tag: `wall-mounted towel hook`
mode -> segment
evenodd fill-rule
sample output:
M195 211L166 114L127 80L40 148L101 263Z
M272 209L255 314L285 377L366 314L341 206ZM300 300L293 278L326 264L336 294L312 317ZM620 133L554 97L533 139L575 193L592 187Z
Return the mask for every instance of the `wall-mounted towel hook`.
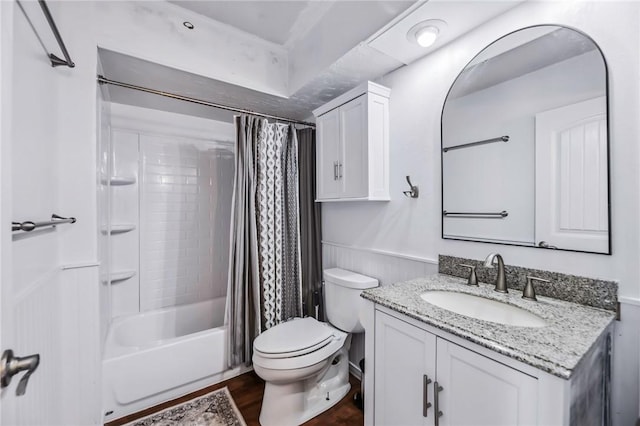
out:
M410 179L410 176L406 176L406 179L411 189L407 191L403 191L403 194L408 197L413 198L418 198L419 194L419 190L418 186L413 185Z

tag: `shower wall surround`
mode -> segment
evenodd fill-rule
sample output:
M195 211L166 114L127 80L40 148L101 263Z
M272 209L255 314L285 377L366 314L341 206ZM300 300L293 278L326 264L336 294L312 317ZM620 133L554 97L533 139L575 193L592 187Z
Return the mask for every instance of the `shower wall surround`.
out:
M140 135L141 186L140 201L140 229L141 233L140 272L140 310L143 311L226 296L230 216L234 164L232 151L210 142L193 139Z
M139 211L138 194L139 190L138 167L138 153L139 137L136 133L112 128L111 137L111 155L110 204L111 210L109 226L110 233L109 240L110 273L109 278L111 293L111 307L112 317L138 312L139 306L139 275L138 271L139 259L139 230L138 223ZM116 232L116 228L129 229L125 232Z
M111 137L112 148L110 245L112 317L222 297L226 295L228 260L228 246L231 198L233 181L233 132L231 124L112 103L113 115Z

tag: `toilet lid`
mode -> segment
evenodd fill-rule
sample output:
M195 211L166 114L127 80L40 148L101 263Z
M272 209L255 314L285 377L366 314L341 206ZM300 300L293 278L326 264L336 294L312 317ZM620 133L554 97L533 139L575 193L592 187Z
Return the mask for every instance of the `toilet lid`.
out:
M333 336L333 329L325 324L317 321L313 318L309 317L307 318L297 319L279 324L267 330L258 336L254 341L254 349L267 357L279 357L295 355L302 355L318 349L328 344Z

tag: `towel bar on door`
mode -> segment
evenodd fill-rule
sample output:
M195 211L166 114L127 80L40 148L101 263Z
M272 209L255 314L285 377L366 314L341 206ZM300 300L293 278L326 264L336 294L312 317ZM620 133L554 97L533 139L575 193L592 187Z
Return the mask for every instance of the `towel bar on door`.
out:
M51 226L55 227L56 225L70 223L75 223L76 219L73 217L66 218L55 214L52 214L50 221L38 222L29 221L21 222L12 222L12 231L22 231L29 232L35 229L43 227Z

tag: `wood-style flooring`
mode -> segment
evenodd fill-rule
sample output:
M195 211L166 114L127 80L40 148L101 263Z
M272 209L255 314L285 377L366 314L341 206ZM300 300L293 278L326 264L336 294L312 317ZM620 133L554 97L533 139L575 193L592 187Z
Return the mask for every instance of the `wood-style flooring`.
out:
M258 421L264 389L264 382L252 371L218 384L200 390L182 397L107 423L106 426L119 426L197 397L211 392L222 387L227 386L236 404L248 426L259 426ZM324 426L328 425L345 426L358 426L364 423L363 413L355 405L353 401L354 395L360 388L360 380L350 375L351 390L348 395L332 408L305 423L304 426Z

